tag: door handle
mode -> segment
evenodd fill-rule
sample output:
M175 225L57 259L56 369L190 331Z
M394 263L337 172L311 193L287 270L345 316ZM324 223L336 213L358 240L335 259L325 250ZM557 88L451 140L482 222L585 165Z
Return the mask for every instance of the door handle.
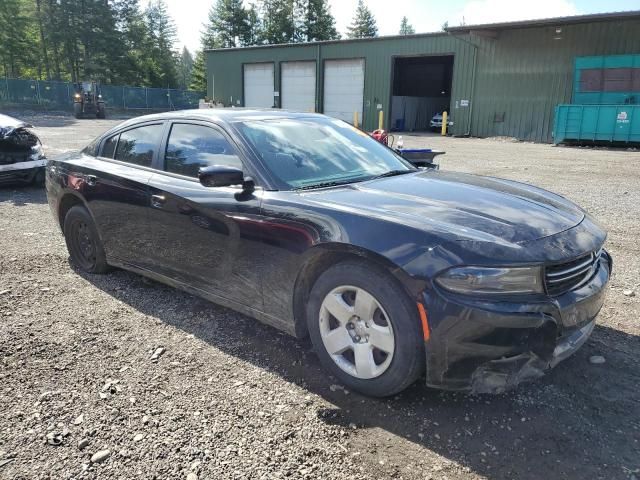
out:
M86 184L91 187L96 186L97 181L97 177L94 175L87 175L85 178Z
M166 200L165 196L161 195L152 195L151 198L151 205L156 208L162 208L166 202Z

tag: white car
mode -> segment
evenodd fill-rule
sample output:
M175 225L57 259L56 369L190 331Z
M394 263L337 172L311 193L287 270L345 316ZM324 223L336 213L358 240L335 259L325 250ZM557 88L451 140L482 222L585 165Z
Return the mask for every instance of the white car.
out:
M6 115L0 114L0 185L17 183L44 185L46 160L39 138L29 130L33 126L25 122Z
M436 131L440 131L442 128L442 124L443 118L442 113L436 113L432 118L430 122L430 126L431 130ZM449 116L447 123L449 127L453 126L453 122Z

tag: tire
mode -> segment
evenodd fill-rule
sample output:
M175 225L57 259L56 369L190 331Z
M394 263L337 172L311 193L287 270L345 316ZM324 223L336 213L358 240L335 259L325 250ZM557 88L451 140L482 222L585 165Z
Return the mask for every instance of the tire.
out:
M36 173L33 178L32 184L37 187L43 187L45 184L45 180L46 174L44 168L40 168Z
M96 115L98 119L104 119L106 118L106 114L105 107L103 104L98 104L97 109Z
M76 119L81 119L82 117L82 104L78 103L74 103L74 115Z
M393 277L381 269L358 262L345 262L332 267L322 274L313 286L307 306L307 325L311 340L323 366L348 388L372 397L384 397L394 395L414 383L424 370L424 349L420 324L416 306Z
M65 216L63 230L67 247L71 260L78 268L87 273L99 274L107 272L109 270L104 249L93 220L85 207L77 205L69 210Z

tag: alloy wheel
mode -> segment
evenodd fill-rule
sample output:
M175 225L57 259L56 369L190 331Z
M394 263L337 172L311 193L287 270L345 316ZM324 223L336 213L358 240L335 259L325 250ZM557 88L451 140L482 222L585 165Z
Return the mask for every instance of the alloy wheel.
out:
M388 369L392 361L395 348L395 340L393 328L390 319L376 298L364 289L353 286L341 286L332 290L324 299L321 305L319 319L321 336L325 349L338 367L353 377L364 380L378 377Z

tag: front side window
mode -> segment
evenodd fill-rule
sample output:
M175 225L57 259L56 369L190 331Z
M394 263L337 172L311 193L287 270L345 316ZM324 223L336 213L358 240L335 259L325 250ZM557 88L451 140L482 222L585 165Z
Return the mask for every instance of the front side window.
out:
M238 128L255 150L271 173L283 183L282 187L288 189L299 189L364 181L382 175L400 174L415 171L414 167L391 150L374 140L367 134L342 121L328 118L309 118L307 119L281 119L249 121L238 124Z
M157 125L149 125L129 130L121 133L115 153L115 159L132 164L149 167L152 165L153 153L160 141L162 135L163 125L159 124Z
M242 163L229 142L218 130L209 127L191 124L173 124L170 134L165 154L165 170L169 172L197 178L200 168L214 165L227 166L242 169Z

